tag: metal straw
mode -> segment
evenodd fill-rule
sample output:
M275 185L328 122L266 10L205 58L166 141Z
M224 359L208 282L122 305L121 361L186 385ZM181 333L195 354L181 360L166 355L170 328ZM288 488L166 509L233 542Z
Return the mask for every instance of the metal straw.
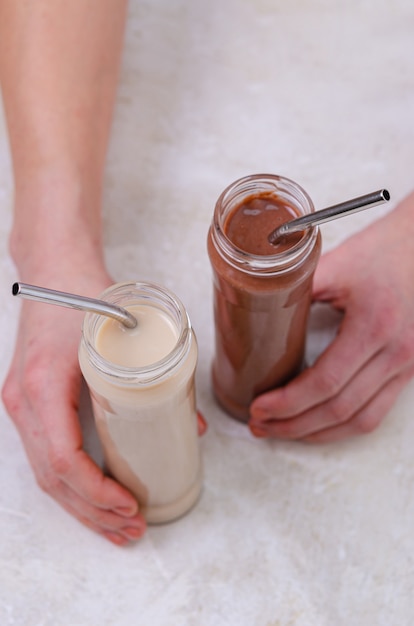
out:
M270 243L274 244L282 237L294 232L305 230L307 228L347 215L381 204L390 200L390 195L387 189L382 189L332 206L292 220L283 224L270 233L268 239Z
M12 294L15 296L20 296L26 299L77 309L96 313L111 317L119 321L125 326L129 328L135 328L137 324L136 318L124 308L105 301L54 290L18 282L12 285Z

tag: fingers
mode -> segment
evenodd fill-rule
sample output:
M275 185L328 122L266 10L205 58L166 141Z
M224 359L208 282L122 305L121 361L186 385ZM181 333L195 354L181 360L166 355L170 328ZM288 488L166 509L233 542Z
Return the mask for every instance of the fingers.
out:
M118 483L110 478L105 476L101 470L87 454L81 449L72 447L72 441L68 441L64 450L55 451L53 444L49 444L48 457L48 466L52 471L51 484L44 480L42 486L50 493L56 491L54 483L57 476L59 486L62 482L83 501L98 509L114 510L124 516L135 515L138 510L138 505L134 497L123 487Z
M46 459L47 463L39 485L80 521L113 542L122 545L126 542L140 538L145 531L145 520L139 512L137 502L131 493L111 478L104 476L103 472L85 452L81 447L81 438L70 434L77 433L78 426L77 415L73 410L72 416L62 411L60 417L64 425L69 423L69 427L61 429L66 432L66 439L56 436L53 441L49 441ZM60 447L63 440L64 446ZM74 425L70 426L72 420Z
M366 363L370 361L381 348L382 342L380 336L375 335L360 318L355 321L351 318L344 318L338 336L319 358L312 367L307 369L291 382L285 386L261 395L251 404L251 420L253 424L258 425L269 419L283 419L301 414L337 395Z
M18 351L3 389L3 401L18 429L39 486L82 523L118 545L138 539L145 531L145 521L139 512L136 500L131 493L115 481L107 477L82 448L82 435L77 411L80 377L80 372L76 355L68 351L65 355L48 353L45 346L41 356L30 357L30 368L27 364L29 358L21 359ZM52 360L56 367L49 367Z
M63 508L87 527L92 530L103 536L113 543L121 546L141 538L145 532L146 528L146 523L144 518L138 513L133 514L131 510L125 510L124 514L119 514L119 509L117 509L117 514L112 511L97 507L89 503L79 496L68 486L62 482L56 490L58 493L50 493L55 499L59 501ZM112 479L105 479L109 481Z
M411 377L414 358L413 343L410 339L414 333L410 316L405 313L407 307L404 298L391 287L375 291L378 300L374 306L366 288L352 291L345 298L338 289L335 297L322 278L317 285L320 297L323 290L327 299L334 297L344 306L345 314L337 337L313 365L287 385L258 397L252 404L250 426L253 434L260 437L270 436L279 438L316 440L316 432L319 440L348 435L360 429L369 431L372 424L378 425L387 410L380 407L390 407L389 397L395 399L394 387L400 389L400 381L406 381ZM378 412L373 416L365 411L363 407L372 407L377 397L382 399L378 403ZM337 278L339 284L346 285L345 281ZM332 429L331 435L320 434Z
M301 411L295 409L294 397L302 395L313 384L318 389L318 378L324 374L320 369L321 361L308 371L302 389L300 377L283 390L272 392L273 405L269 411L273 415L265 417L260 412L253 415L249 425L253 435L260 437L274 437L286 439L304 439L308 441L330 441L343 437L371 431L378 425L394 402L400 390L414 374L414 368L407 359L406 349L391 349L385 347L367 362L362 364L359 371L349 380L345 380L343 384L329 396L321 395L321 400L311 406L307 406ZM287 405L286 392L290 386L294 389L291 404ZM303 401L299 399L297 406L303 405ZM282 400L279 406L278 397Z
M368 434L378 427L384 417L388 412L396 401L397 397L405 385L409 377L407 376L400 376L391 381L369 402L347 421L341 424L315 432L307 436L303 437L303 441L311 443L330 443L350 437L362 434Z
M380 390L380 381L386 382L384 367L385 358L379 356L363 367L352 380L347 382L338 393L334 393L331 397L325 398L319 403L293 415L289 418L279 417L277 402L272 409L278 417L258 421L251 419L251 426L254 432L260 430L268 436L289 439L301 439L313 433L343 424L352 419ZM316 366L312 372L315 377L319 377Z
M134 497L122 486L104 474L83 449L74 447L77 442L67 438L64 449L57 448L54 442L46 439L42 440L42 449L27 444L23 435L28 455L34 470L39 486L84 525L102 535L112 542L121 545L140 538L144 534L146 527L145 520L138 510L138 505ZM77 420L77 415L73 414L73 419Z

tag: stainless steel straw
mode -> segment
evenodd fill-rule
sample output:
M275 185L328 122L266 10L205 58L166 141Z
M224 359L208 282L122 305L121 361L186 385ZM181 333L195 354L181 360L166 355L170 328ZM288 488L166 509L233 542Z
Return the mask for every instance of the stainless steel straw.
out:
M274 244L282 237L294 232L305 230L307 228L333 220L346 215L349 215L374 206L389 201L390 197L388 190L382 189L332 206L292 220L283 224L270 233L268 239L270 243Z
M42 287L17 282L12 285L12 292L14 296L20 296L26 299L47 303L100 314L114 318L129 328L134 328L138 325L136 318L124 308L105 301L49 289Z

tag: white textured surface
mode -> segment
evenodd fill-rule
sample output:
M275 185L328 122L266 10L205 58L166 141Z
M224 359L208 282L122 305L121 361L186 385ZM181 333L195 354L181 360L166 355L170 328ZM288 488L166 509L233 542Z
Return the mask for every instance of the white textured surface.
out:
M409 626L414 620L414 456L413 383L406 389L381 428L369 436L339 444L318 447L254 440L244 427L228 419L213 403L209 387L209 369L212 353L211 285L205 240L215 200L225 186L239 176L262 171L284 174L303 184L319 207L385 186L390 189L394 203L413 187L414 127L414 6L411 0L326 0L278 2L274 0L214 0L206 3L187 0L131 1L122 77L108 165L104 212L107 261L116 279L149 279L170 286L185 301L199 338L198 400L210 426L203 443L206 473L203 497L191 514L174 524L150 529L143 540L130 549L117 549L78 524L37 488L17 434L2 407L0 417L0 626L334 626ZM16 273L6 251L13 193L4 124L0 129L0 202L1 378L5 376L13 348L17 305L8 294ZM325 250L375 217L368 211L323 227ZM315 354L327 340L335 322L318 310L311 328L310 351Z

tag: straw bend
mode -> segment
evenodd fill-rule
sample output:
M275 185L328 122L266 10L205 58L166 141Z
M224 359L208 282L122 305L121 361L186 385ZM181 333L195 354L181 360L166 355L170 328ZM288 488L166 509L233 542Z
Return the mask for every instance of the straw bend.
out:
M12 287L12 294L15 296L20 296L26 299L42 302L105 315L114 318L129 328L135 328L137 324L136 318L128 311L124 308L111 303L108 303L103 300L95 299L59 291L57 291L24 283L15 282Z

